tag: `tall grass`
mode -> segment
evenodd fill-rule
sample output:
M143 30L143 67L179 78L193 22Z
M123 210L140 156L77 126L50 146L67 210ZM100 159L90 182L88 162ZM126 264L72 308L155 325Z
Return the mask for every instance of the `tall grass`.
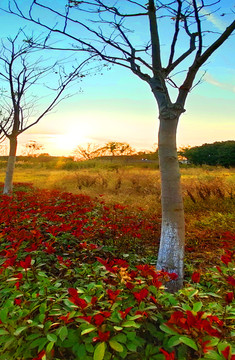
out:
M155 213L160 211L160 175L158 170L146 168L125 166L121 167L116 164L104 164L103 168L99 163L99 167L82 168L74 170L63 170L59 168L49 169L33 167L27 168L16 167L14 178L14 182L31 182L35 186L40 188L57 189L74 193L82 193L93 197L103 195L108 203L114 203L116 202L135 207L141 207L147 211ZM216 211L225 212L234 203L235 191L235 169L229 169L205 167L203 168L185 168L181 169L182 181L182 188L184 197L186 213L193 213L203 211ZM5 169L0 168L0 181L4 182Z

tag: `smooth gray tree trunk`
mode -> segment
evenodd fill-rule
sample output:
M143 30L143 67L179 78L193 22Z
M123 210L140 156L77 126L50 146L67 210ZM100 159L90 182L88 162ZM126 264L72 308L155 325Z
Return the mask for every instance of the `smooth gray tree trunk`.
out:
M17 137L11 137L10 139L9 137L10 147L8 161L7 166L5 179L3 193L4 194L8 195L12 193L13 185L13 177L15 166L16 157L17 145Z
M167 284L168 291L174 292L183 287L184 267L184 244L185 234L184 211L181 187L179 163L178 160L176 142L176 132L179 118L179 114L174 118L170 117L167 119L160 117L159 137L158 141L159 149L159 162L161 178L161 191L162 213L162 223L160 245L157 264L157 269L162 271L162 269L171 273L174 272L178 275L178 279Z

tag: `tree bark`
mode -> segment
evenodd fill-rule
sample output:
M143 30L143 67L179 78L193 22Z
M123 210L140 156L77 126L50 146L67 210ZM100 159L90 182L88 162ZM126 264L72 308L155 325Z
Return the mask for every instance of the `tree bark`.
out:
M16 158L17 144L17 137L13 136L11 137L9 137L10 144L10 148L7 166L5 179L3 193L4 194L8 195L12 193L13 185L13 177L15 165Z
M162 213L162 223L160 245L157 264L157 269L162 271L162 269L171 273L175 272L178 276L177 280L169 282L167 288L169 292L174 292L183 287L184 267L184 239L185 235L184 224L184 211L180 177L180 173L176 143L176 134L179 117L179 114L172 118L172 112L169 117L160 115L159 140L158 138L159 152L159 162L161 178L161 191Z

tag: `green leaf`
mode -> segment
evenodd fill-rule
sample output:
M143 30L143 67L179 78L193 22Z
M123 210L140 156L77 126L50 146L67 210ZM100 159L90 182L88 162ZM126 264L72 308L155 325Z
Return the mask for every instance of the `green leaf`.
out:
M8 338L8 339L5 343L3 349L3 351L7 349L8 348L10 348L8 347L12 345L11 344L15 341L15 337L13 336L9 337Z
M88 328L82 331L81 334L82 335L84 335L93 331L97 329L95 327L91 327L89 328Z
M164 324L162 324L159 326L162 331L168 334L172 335L176 335L178 334L177 332L166 325Z
M127 336L125 334L121 333L118 334L111 339L122 343L126 343L127 339Z
M4 335L9 334L8 331L4 330L5 329L0 329L0 335Z
M114 326L114 328L116 331L120 331L124 328L119 326L118 326Z
M126 348L124 346L123 352L118 354L119 357L123 359L126 359L128 354L128 352Z
M35 340L29 345L30 350L31 349L41 346L43 347L48 341L47 338L43 337L40 338Z
M57 340L57 336L54 334L49 334L51 333L47 334L47 339L51 342L56 342Z
M183 304L182 307L185 311L187 310L191 311L191 307L187 304Z
M38 274L38 276L43 277L47 277L46 273L42 271L39 271Z
M209 295L217 298L221 298L221 296L217 294L210 292L206 293L203 294L205 295Z
M93 282L91 283L87 286L88 291L89 291L96 286L96 283Z
M46 316L45 313L43 313L39 315L39 319L40 323L44 323L43 322Z
M57 331L57 334L61 340L63 342L68 335L68 330L66 326L64 326L60 327Z
M93 360L103 360L105 352L106 346L104 342L101 342L95 349L93 357Z
M84 344L81 344L77 343L77 344L73 346L73 350L76 354L79 360L80 358L81 360L87 358L86 355L87 355L86 348Z
M54 342L49 342L46 348L46 352L49 353L50 353L53 348L54 344Z
M94 352L94 348L92 344L90 343L85 343L85 347L87 352L93 353Z
M216 346L217 346L220 340L218 338L214 337L215 338L210 338L210 342L209 346L215 347Z
M194 350L198 350L198 348L195 342L191 339L186 336L182 336L178 339L182 342L188 346L194 349Z
M190 298L197 294L199 291L197 289L193 289L190 293L189 291L188 297Z
M172 336L169 340L167 344L168 347L172 347L176 346L181 343L180 339L180 335L174 335L176 336Z
M109 344L113 350L117 351L118 352L122 352L123 350L123 346L115 340L111 339L109 342Z
M28 326L23 326L21 327L20 327L17 329L16 330L14 333L15 336L17 336L23 331L28 328L26 327Z
M218 349L221 354L221 350L222 351L228 346L231 348L230 344L228 342L224 341L222 342L220 342L217 346Z
M42 314L44 314L46 312L47 308L47 304L46 303L42 303L39 308L39 312Z
M131 332L128 331L127 336L127 338L131 341L135 340L136 336L136 332L133 331Z
M224 357L220 356L217 352L213 351L207 351L209 352L205 354L204 359L213 360L224 360Z
M55 289L56 288L59 288L61 286L61 282L58 282L54 284Z
M42 335L38 333L39 334L32 334L26 337L26 340L33 340L40 337Z
M141 326L133 321L127 321L123 323L122 326L125 327L131 327L138 328Z
M137 350L138 344L135 344L132 342L128 343L126 345L129 351L131 351L135 352Z
M196 312L200 311L201 309L203 304L201 303L203 302L198 302L194 303L193 307L193 311Z
M37 351L39 352L43 350L45 347L45 346L48 342L48 340L45 340L45 341L41 343L38 347Z
M143 316L139 314L139 315L130 316L128 319L128 321L133 321L142 317Z
M0 320L4 323L6 323L8 316L9 308L6 307L4 308L0 311Z

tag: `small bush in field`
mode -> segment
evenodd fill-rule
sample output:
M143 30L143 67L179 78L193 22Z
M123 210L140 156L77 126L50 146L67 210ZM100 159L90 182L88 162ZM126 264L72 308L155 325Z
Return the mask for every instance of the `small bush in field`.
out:
M178 275L165 272L156 272L152 265L135 263L133 254L131 264L126 261L131 250L128 246L129 242L147 241L156 234L153 223L129 214L123 206L117 204L109 208L103 204L88 197L56 192L42 191L36 192L30 187L27 192L20 190L11 197L1 196L0 207L1 220L0 233L0 351L1 359L8 360L117 360L126 359L130 360L199 359L233 360L235 351L233 347L235 310L234 291L235 287L234 266L234 237L229 233L223 234L224 243L220 243L224 250L220 266L202 274L198 271L194 270L186 281L184 289L173 295L164 291L164 284L175 279ZM125 252L115 251L124 243Z

